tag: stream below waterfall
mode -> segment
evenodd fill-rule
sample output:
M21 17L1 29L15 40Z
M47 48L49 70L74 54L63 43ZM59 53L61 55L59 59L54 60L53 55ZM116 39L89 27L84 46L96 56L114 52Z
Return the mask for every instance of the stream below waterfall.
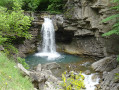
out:
M88 88L85 90L95 90L95 85L99 83L99 74L97 73L93 70L92 70L90 65L94 62L96 61L92 58L88 57L82 57L75 55L65 54L67 53L63 54L65 53L60 53L60 57L54 59L50 59L50 61L46 56L42 57L38 56L35 54L28 55L26 58L26 63L28 63L30 65L31 69L32 69L38 65L39 64L43 64L41 65L48 63L56 62L56 63L60 64L61 68L62 69L52 69L53 74L58 78L61 79L61 76L64 71L71 72L69 71L74 71L78 73L79 73L81 70L85 78L84 82L86 87ZM87 76L85 73L88 69L90 72L89 76L88 74Z

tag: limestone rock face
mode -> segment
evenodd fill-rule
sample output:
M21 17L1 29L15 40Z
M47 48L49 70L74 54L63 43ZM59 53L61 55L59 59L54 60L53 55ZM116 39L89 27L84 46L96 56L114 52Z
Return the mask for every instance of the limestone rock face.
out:
M115 68L116 68L117 64L117 62L116 57L112 56L108 57L106 57L96 62L95 62L91 65L94 70L97 71L102 72L106 71L110 71Z
M117 49L117 48L119 44L119 39L118 41L119 36L113 35L115 36L107 37L102 37L102 34L110 30L111 30L113 23L114 25L115 20L110 21L112 22L101 23L102 20L116 12L111 10L110 11L110 6L114 5L109 1L111 0L65 0L66 4L64 6L64 13L59 15L48 15L48 13L25 13L27 15L34 17L34 21L32 22L32 26L30 30L30 32L33 36L34 37L30 40L26 40L21 44L17 45L18 48L20 53L19 52L19 56L24 57L25 57L25 53L26 54L36 51L36 49L40 50L42 49L38 46L41 44L41 37L40 32L41 26L43 22L43 17L47 17L46 16L52 19L54 24L54 27L56 32L55 37L56 35L56 40L57 46L59 51L62 51L73 54L79 54L90 55L94 56L103 57L111 55L112 53L115 54L119 53L119 49Z
M58 29L56 32L56 41L63 51L74 54L84 54L96 56L101 57L107 56L111 54L112 53L119 53L119 49L118 51L115 47L117 47L119 43L118 39L117 41L118 36L106 37L102 37L102 34L110 30L115 21L116 20L110 21L112 22L101 23L102 20L116 12L110 10L110 6L113 4L109 1L111 0L67 0L67 2L64 7L65 10L63 19L61 20L63 21L62 24L58 25L58 22L57 25ZM59 39L62 39L63 37L62 43L62 45L60 44ZM67 33L64 36L63 35L63 33ZM70 32L71 34L72 32L72 36L70 36ZM67 39L68 36L69 36L71 37ZM66 43L64 43L68 41L70 42ZM59 17L61 18L60 15Z

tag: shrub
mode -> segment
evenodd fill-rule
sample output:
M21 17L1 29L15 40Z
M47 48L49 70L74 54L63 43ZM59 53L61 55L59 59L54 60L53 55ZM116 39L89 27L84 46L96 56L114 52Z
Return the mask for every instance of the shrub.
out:
M17 61L23 65L25 67L23 68L29 69L29 65L24 61L26 60L20 57L19 58L18 56Z
M61 85L65 90L70 90L74 89L75 90L79 90L83 88L85 88L84 81L84 77L81 73L81 72L77 75L78 74L74 74L74 72L71 72L70 78L69 76L67 79L66 74L66 73L65 71L62 75L63 84L62 82Z

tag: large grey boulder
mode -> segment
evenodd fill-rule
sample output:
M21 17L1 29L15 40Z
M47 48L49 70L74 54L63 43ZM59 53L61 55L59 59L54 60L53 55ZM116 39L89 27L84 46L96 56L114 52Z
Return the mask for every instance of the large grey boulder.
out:
M103 74L102 81L99 86L98 89L99 90L119 90L119 83L115 82L115 79L116 81L119 81L119 79L117 80L116 79L116 77L119 77L115 75L117 74L115 73L119 73L119 67L117 67L117 68L111 71L112 72L106 72L106 70Z
M115 56L109 56L111 57L106 57L98 61L93 63L91 66L95 71L103 72L106 71L110 71L115 68L117 67L117 63L116 58Z
M42 69L45 70L49 70L54 69L61 68L60 65L55 62L51 62L53 63L49 63L42 65Z

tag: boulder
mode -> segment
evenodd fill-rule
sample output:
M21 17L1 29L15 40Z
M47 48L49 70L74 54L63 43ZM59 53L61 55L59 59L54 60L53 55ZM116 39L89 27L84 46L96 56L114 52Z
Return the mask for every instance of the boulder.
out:
M116 78L117 77L119 77L115 75L117 74L115 73L119 73L119 67L117 67L117 68L109 72L107 72L103 73L102 80L102 82L101 82L99 87L101 88L98 90L119 90L119 83L117 83L118 79L117 81ZM116 81L115 83L115 79Z
M109 56L111 57L106 57L98 61L93 63L91 66L95 71L103 72L106 71L110 71L115 68L117 67L117 63L116 58L115 56Z
M48 63L43 65L42 68L44 70L49 70L54 69L61 68L60 65L55 62L51 62L53 63Z
M45 82L47 79L44 73L35 72L31 72L30 75L30 77L32 80L33 83L34 81L38 83L43 82Z

